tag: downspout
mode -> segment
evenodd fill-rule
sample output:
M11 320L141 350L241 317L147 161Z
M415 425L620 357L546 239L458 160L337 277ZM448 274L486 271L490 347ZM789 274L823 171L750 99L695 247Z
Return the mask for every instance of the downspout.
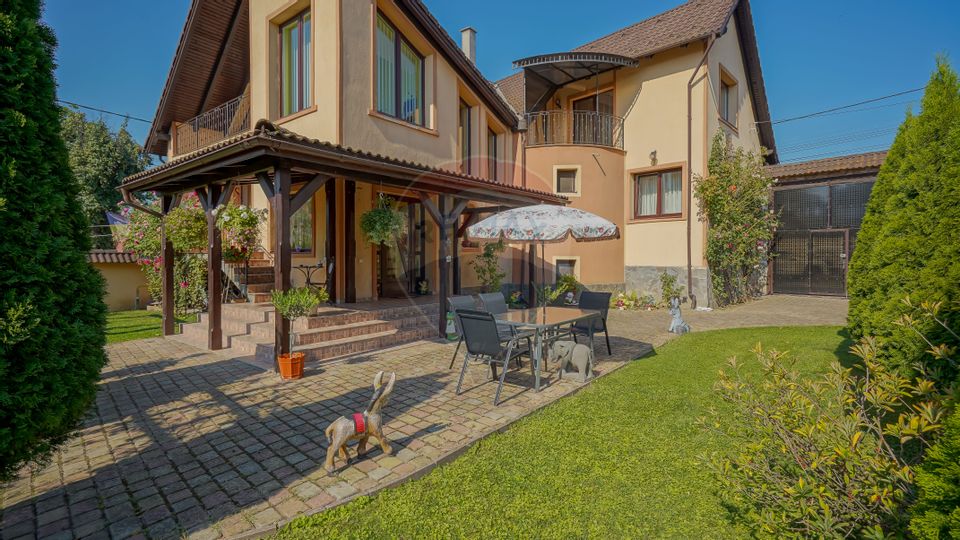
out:
M694 70L687 84L687 159L688 187L686 195L686 240L687 262L687 283L688 295L693 309L697 308L697 299L693 291L692 244L692 193L693 185L692 150L692 95L693 85L701 67L707 62L709 53L716 40L717 35L711 35L703 55Z

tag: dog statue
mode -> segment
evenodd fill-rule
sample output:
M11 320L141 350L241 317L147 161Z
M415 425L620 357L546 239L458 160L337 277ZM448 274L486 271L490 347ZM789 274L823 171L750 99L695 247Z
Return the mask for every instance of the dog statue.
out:
M672 297L670 300L670 307L669 312L672 318L671 323L669 328L669 332L677 334L684 334L691 331L690 326L682 319L680 306L681 302L680 297Z
M569 366L574 366L577 370L579 382L584 382L592 377L593 351L588 345L575 343L570 341L558 341L553 344L549 350L549 358L550 360L559 362L559 376L561 379Z
M389 379L385 385L383 383L384 371L379 371L374 378L374 391L369 404L365 411L361 413L355 413L350 417L341 416L330 424L325 431L328 446L325 464L325 469L331 474L334 470L334 461L337 451L345 462L349 464L349 455L346 444L357 439L357 458L365 453L368 438L375 437L385 455L392 454L392 449L383 434L383 418L381 414L382 409L387 402L393 390L397 374L391 373Z

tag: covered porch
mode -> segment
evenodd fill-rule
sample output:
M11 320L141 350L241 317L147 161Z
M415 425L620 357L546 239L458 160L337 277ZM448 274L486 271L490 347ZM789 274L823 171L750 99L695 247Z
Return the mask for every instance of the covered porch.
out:
M462 289L459 246L466 228L479 217L506 208L536 204L566 204L566 199L557 195L385 157L306 138L262 120L251 130L128 178L121 188L126 203L142 208L134 194L153 191L161 198L161 218L178 206L181 195L195 191L207 215L207 281L206 348L213 350L224 348L221 236L213 210L228 201L238 187L266 198L270 209L269 244L273 253L273 290L288 290L297 278L291 239L291 216L322 193L321 222L326 223L323 259L337 262L325 284L338 305L352 306L371 297L357 292L375 290L372 299L383 305L375 275L371 274L372 261L357 250L366 247L357 223L361 209L356 203L359 191L370 196L381 193L402 199L417 209L432 242L421 244L420 263L433 277L428 295L391 298L388 304L435 304L438 314L447 313L446 298ZM165 336L174 334L173 291L173 243L165 236L162 241L163 258L163 327ZM289 353L290 325L281 318L272 317L275 353ZM520 272L519 284L529 283L534 260L521 252L512 263ZM437 335L445 334L445 317L439 316L434 320Z

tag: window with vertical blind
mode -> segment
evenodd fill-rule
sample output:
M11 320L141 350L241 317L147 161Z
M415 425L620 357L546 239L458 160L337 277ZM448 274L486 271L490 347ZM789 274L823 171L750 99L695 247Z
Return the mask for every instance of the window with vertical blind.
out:
M682 173L679 169L645 175L635 175L634 180L634 219L664 216L679 216L682 212Z
M290 220L291 230L291 248L293 253L306 254L312 253L314 249L314 207L312 198L292 215Z
M498 134L488 127L487 140L488 162L488 178L495 181L498 180Z
M383 14L378 12L376 24L376 92L377 110L382 113L416 125L424 125L424 59Z
M280 61L281 71L280 76L281 116L287 116L312 106L311 83L312 39L311 20L310 11L306 10L284 24L280 25Z
M739 102L738 87L736 81L722 70L718 98L718 110L720 118L735 127L737 126L738 106Z

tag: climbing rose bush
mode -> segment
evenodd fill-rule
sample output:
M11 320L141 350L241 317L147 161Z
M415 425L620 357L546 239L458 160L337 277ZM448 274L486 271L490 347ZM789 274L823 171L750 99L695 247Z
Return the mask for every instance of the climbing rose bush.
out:
M769 249L778 219L770 207L770 189L774 183L765 175L763 154L732 147L726 143L723 133L719 131L713 140L708 167L709 175L695 177L694 193L700 202L699 219L708 224L706 256L710 269L714 300L720 305L741 303L763 292L766 265L769 257Z
M191 311L204 309L206 305L206 261L199 253L204 251L206 243L206 223L204 214L195 195L184 198L180 206L167 215L167 232L173 243L176 256L174 263L174 304L177 315L183 315ZM146 212L127 207L121 211L130 220L122 237L120 248L132 252L137 256L138 262L147 279L148 288L152 299L159 300L162 295L162 266L161 219ZM159 212L159 203L155 202L147 206Z

